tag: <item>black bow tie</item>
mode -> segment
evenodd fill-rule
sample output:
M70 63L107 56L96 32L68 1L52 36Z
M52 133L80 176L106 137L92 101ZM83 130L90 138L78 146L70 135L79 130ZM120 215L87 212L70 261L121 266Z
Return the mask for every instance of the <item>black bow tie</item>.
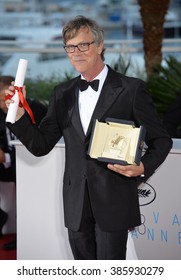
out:
M99 80L97 79L94 80L89 82L90 81L83 80L85 79L80 79L79 84L80 91L83 91L87 89L89 85L90 86L91 86L93 90L98 91L99 84Z

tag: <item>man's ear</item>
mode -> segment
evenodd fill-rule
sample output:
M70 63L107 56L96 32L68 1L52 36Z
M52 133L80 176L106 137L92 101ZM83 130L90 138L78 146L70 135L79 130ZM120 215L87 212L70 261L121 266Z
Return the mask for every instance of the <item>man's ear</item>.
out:
M99 54L101 54L104 48L104 43L102 41L99 45L98 47L97 45L98 53Z

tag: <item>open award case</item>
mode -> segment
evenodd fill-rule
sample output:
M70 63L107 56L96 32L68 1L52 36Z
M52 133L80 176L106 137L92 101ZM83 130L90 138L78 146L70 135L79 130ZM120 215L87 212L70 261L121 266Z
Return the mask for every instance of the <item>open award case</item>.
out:
M110 163L116 163L124 165L132 164L139 164L141 157L144 144L145 133L145 129L143 126L135 127L134 123L129 121L108 118L105 123L95 120L94 126L92 132L91 140L89 146L88 153L90 157L102 161Z

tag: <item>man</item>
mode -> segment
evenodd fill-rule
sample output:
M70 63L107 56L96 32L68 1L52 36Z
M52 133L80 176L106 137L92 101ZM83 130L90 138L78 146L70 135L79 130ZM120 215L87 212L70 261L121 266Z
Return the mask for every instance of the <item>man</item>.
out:
M96 22L81 15L66 24L63 30L64 47L70 61L75 68L81 75L56 87L50 101L47 114L38 128L33 124L23 108L18 108L15 124L8 124L8 126L28 149L32 153L37 156L42 156L50 152L62 136L64 137L66 158L63 185L64 211L65 225L68 229L70 245L75 259L125 259L128 229L140 225L140 216L137 187L142 178L146 181L160 165L164 161L172 146L172 141L162 126L160 121L155 112L152 101L146 90L144 82L138 79L126 77L114 71L108 66L104 64L104 39L103 32ZM142 125L147 129L146 142L148 148L139 165L123 165L103 163L89 157L87 153L94 119L104 122L107 117L132 121L138 126ZM81 89L81 79L89 81L100 79L95 90L90 87ZM13 84L6 92L7 98L6 103L8 107L12 101L8 96L13 94L14 89Z
M15 154L15 148L10 142L15 139L15 137L6 126L6 121L7 107L5 103L5 90L8 89L14 79L13 76L6 75L4 76L0 76L0 179L1 183L4 182L12 182L16 183L16 177ZM44 105L34 100L28 99L29 106L30 106L34 114L35 119L37 124L39 124L41 120L46 113L47 109ZM4 210L0 208L0 236L2 236L2 229L8 218L7 214ZM11 242L5 245L4 248L7 249L14 249L16 246L16 239ZM1 192L0 195L1 198Z

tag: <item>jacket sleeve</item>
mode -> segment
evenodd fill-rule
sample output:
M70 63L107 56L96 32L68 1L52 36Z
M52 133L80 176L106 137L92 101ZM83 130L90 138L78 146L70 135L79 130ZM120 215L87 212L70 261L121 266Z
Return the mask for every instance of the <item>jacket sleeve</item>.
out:
M22 143L33 155L38 156L42 156L48 154L53 148L62 136L61 128L58 122L57 112L56 108L57 106L55 100L56 99L55 94L53 94L50 101L47 113L41 122L39 126L32 123L30 117L26 112L20 119L13 124L7 122L7 125L9 128L16 136Z

